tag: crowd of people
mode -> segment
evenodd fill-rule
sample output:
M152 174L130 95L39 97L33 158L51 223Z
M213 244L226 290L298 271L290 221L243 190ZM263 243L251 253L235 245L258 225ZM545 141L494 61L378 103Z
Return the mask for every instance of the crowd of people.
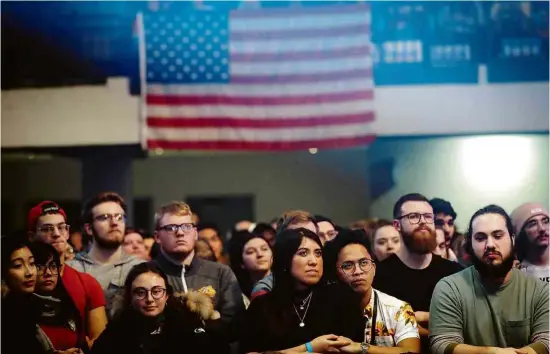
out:
M188 204L178 201L161 206L155 213L153 234L126 225L126 204L120 195L106 191L84 203L81 230L72 230L64 210L55 201L43 201L28 211L26 232L2 236L2 353L72 354L231 353L432 353L436 354L489 353L541 354L549 352L549 213L545 206L531 202L520 205L510 214L497 205L488 205L473 213L465 233L458 232L455 222L457 215L450 202L413 193L402 196L394 205L393 220L365 219L344 227L336 224L329 218L301 210L289 210L270 222L239 221L226 235L213 223L201 221Z

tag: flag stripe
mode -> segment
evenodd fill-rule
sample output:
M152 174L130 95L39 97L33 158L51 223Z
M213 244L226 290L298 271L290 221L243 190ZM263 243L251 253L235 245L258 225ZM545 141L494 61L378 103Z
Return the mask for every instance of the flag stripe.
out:
M334 51L361 46L370 43L370 35L363 33L353 33L331 38L301 38L283 39L263 40L240 42L230 42L230 50L232 54L254 53L258 52L267 53L281 53L301 51Z
M374 109L374 104L372 100L359 100L347 102L298 105L271 106L269 107L259 106L208 105L195 107L191 106L148 105L148 116L155 117L169 118L174 117L201 118L219 117L232 118L239 117L249 119L279 119L321 117L337 115L360 114Z
M275 73L262 75L247 75L245 74L241 75L235 74L231 76L231 83L246 84L295 83L315 83L336 81L340 80L343 81L354 78L361 77L372 78L372 69L359 68L361 69L339 70L335 70L330 72L306 74L288 74L284 75Z
M203 84L191 85L169 84L149 84L147 87L147 93L155 95L191 95L202 96L217 95L241 97L241 96L256 97L280 97L307 94L322 94L373 89L373 80L362 76L357 76L344 81L336 81L328 85L322 82L303 83L273 84L264 85L260 84L241 84L235 83L230 85L222 84Z
M293 28L276 31L235 31L231 32L231 41L256 41L280 39L297 39L326 38L347 36L353 34L360 33L370 35L370 26L366 23L359 23L357 24L352 24L340 27L320 28L315 28L295 29Z
M371 100L373 96L372 90L367 90L363 91L357 91L327 94L306 95L282 97L244 97L218 96L164 95L147 94L147 104L152 105L185 105L189 106L212 105L229 105L252 106L294 105L345 102L364 99L365 100Z
M176 129L170 128L154 128L150 127L150 136L160 138L171 141L184 140L188 141L211 140L227 140L236 141L240 140L251 141L267 141L278 139L287 141L294 140L321 140L339 137L340 138L361 135L372 134L372 124L356 123L357 124L335 125L331 125L320 127L289 127L276 129L230 128L209 127Z
M340 71L345 70L372 68L372 60L368 57L363 58L349 58L315 62L314 64L300 61L292 62L270 63L261 62L259 63L232 63L230 71L230 75L249 75L253 76L258 75L289 75L312 74L318 74L334 72L336 70ZM337 78L335 80L341 80Z
M148 139L147 146L151 149L161 148L168 150L238 150L261 151L286 151L305 150L311 148L325 149L346 148L361 145L371 144L375 139L375 135L369 134L361 136L342 138L336 138L326 139L319 141L311 141L307 140L299 141L283 141L277 140L256 142L244 141L224 141L220 140L216 141L170 141L159 139Z
M303 16L320 15L349 14L366 13L370 12L370 6L367 4L359 4L349 5L336 5L312 7L300 7L257 9L242 9L232 12L231 15L232 19L252 19L281 18L299 18Z
M147 124L153 128L252 128L263 129L267 128L278 129L292 127L317 127L331 125L353 124L360 123L368 123L374 121L374 114L372 111L360 114L352 115L342 115L327 117L303 118L271 119L272 120L260 119L238 118L178 118L176 117L170 118L148 117Z
M238 53L232 54L231 59L233 63L263 63L267 62L272 63L277 62L279 63L289 61L312 61L334 59L347 59L359 57L367 57L370 53L370 47L367 45L363 45L356 47L352 47L336 51L316 50L306 51L286 52L282 53L278 52L268 53L260 52Z

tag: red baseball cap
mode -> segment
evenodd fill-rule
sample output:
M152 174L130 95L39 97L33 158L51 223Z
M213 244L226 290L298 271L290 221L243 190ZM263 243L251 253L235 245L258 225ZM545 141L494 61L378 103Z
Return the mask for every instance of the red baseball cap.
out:
M43 201L38 204L32 208L30 210L28 214L27 221L27 227L28 231L32 231L35 228L38 218L44 215L51 214L62 214L66 221L67 217L65 211L56 203L52 201Z

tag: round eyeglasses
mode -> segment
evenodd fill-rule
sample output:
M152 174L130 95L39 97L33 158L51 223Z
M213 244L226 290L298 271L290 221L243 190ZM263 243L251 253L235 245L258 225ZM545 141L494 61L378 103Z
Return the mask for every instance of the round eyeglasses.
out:
M165 296L166 292L166 288L160 287L161 286L156 286L149 289L148 289L141 287L136 288L132 290L133 297L139 300L142 300L148 297L149 292L150 293L153 299L157 300L161 299Z
M57 264L53 263L45 264L37 264L36 266L38 273L44 274L42 273L44 273L46 269L50 271L51 274L56 275L60 272L59 271Z
M354 273L355 272L357 268L355 267L359 266L360 269L364 272L369 272L373 267L374 269L375 265L374 261L365 258L360 260L356 262L350 261L343 262L340 267L340 268L346 275L350 275Z

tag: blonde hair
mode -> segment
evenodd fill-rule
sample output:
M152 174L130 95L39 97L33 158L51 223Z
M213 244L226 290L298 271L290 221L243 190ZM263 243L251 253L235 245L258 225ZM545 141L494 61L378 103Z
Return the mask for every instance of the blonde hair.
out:
M313 215L309 212L302 210L288 210L283 213L280 217L277 224L277 231L281 232L288 228L288 227L292 225L311 222L315 225L316 229L318 228L317 223Z
M159 227L160 220L167 214L179 216L186 216L188 215L192 217L193 213L189 205L181 201L173 201L173 202L163 205L159 208L155 214L154 220L155 224L155 228Z

